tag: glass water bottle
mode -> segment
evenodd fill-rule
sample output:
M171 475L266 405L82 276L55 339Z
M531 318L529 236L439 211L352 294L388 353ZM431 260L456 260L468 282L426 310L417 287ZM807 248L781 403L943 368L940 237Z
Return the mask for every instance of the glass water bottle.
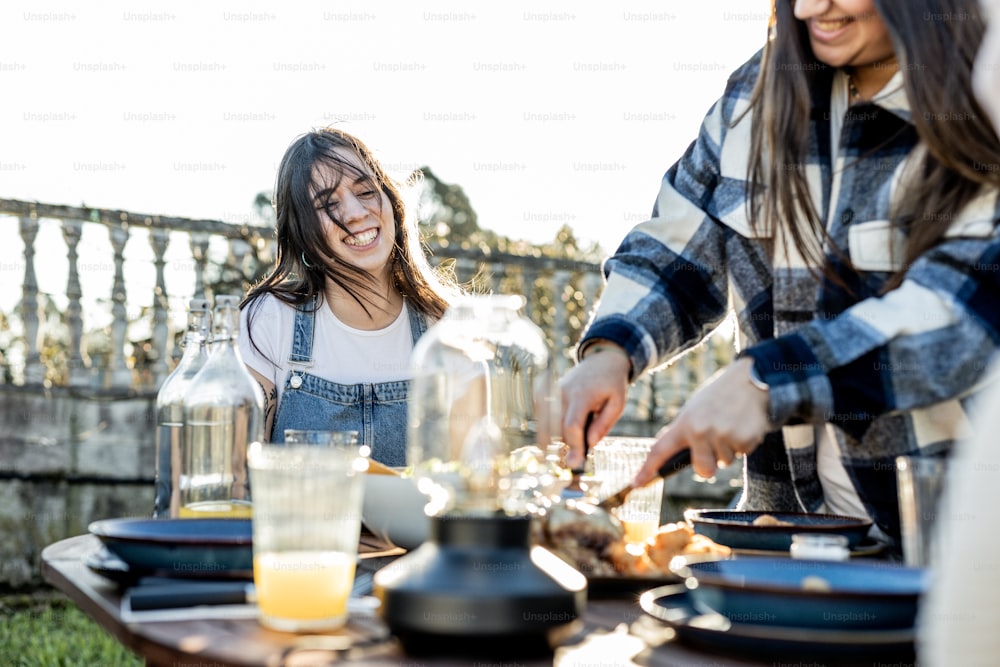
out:
M212 347L208 360L191 382L184 399L184 447L181 464L179 516L186 518L199 517L247 518L251 516L249 482L246 457L249 442L264 440L264 398L260 386L245 367L237 346L239 319L239 296L224 295L216 298Z
M409 407L408 463L413 466L419 487L429 498L427 514L486 515L500 511L510 515L524 514L539 491L539 468L544 462L545 450L558 434L559 407L548 348L540 328L518 312L525 302L522 296L472 296L460 298L418 342L412 354L413 382ZM538 463L529 467L515 463L527 454Z
M179 509L179 488L180 458L183 447L183 397L191 381L204 364L208 356L208 336L211 329L211 314L208 299L191 299L189 303L187 327L181 343L183 354L177 365L164 381L158 392L156 400L157 429L155 435L155 491L153 516L157 518L176 517Z

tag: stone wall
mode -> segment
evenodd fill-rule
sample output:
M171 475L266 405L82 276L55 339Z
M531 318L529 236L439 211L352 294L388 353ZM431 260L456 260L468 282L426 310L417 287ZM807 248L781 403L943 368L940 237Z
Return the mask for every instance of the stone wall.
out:
M34 585L40 583L39 554L46 545L67 537L85 533L90 522L104 518L150 515L152 508L154 465L153 396L75 395L68 390L32 391L22 387L0 386L0 587Z

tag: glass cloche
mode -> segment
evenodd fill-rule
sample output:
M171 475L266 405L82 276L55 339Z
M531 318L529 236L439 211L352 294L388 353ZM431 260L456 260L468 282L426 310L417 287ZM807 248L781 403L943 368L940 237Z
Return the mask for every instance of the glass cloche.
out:
M542 331L519 312L526 300L518 295L462 296L420 340L412 353L413 381L409 413L408 458L420 487L430 500L427 510L430 515L456 514L469 515L502 512L512 515L525 513L536 484L535 467L517 464L528 459L543 461L545 451L555 435L559 417L559 403L550 356Z

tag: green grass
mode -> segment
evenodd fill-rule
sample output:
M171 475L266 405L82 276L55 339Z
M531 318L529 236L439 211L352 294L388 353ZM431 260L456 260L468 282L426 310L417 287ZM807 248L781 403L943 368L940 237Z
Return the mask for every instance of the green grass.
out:
M46 591L33 594L0 594L0 664L4 667L141 667L144 663L61 595Z

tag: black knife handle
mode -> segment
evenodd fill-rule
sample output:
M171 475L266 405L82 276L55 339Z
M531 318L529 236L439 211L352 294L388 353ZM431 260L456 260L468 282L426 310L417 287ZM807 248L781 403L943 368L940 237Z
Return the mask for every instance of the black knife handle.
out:
M664 463L658 470L659 477L667 477L687 467L691 464L691 452L689 448L685 448L675 454Z
M251 584L243 582L226 582L224 583L207 583L142 586L135 587L128 592L130 606L133 611L174 608L204 605L231 604L245 604L248 600L248 588Z
M574 468L570 471L572 475L582 475L585 471L586 461L589 451L588 432L594 418L594 412L588 412L583 429L583 434L582 438L583 442L583 454L581 466L578 468Z

